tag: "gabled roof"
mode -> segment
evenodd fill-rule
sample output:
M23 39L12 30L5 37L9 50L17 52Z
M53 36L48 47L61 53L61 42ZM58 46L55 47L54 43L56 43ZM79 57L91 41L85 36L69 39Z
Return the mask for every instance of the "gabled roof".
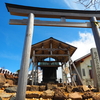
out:
M58 40L53 38L54 37L50 37L50 38L45 40L32 45L31 50L31 58L33 54L34 49L35 50L35 54L40 55L40 56L34 58L38 60L38 61L42 61L46 58L50 57L56 59L54 60L61 62L59 61L64 62L68 61L68 50L70 54L71 57L72 55L75 51L77 48L64 42ZM52 52L52 55L49 54ZM51 47L52 44L52 49ZM42 53L42 57L41 55Z
M89 57L90 55L91 57L91 53L89 53L79 58L74 61L75 64L79 62L83 62L84 60L85 59Z

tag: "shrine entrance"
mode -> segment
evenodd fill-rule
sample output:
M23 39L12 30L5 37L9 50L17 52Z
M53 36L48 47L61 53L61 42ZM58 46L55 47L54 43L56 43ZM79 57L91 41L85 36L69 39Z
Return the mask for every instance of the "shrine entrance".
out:
M32 38L33 32L33 27L34 25L39 26L49 26L66 27L75 27L88 28L92 28L95 41L99 57L100 59L100 33L99 29L100 23L96 21L98 20L96 19L100 20L100 11L93 11L77 10L73 10L59 9L55 9L43 8L33 7L18 5L6 3L6 6L11 15L21 16L25 16L29 18L28 19L24 19L20 20L16 19L12 19L10 20L10 24L15 25L27 25L26 35L25 40L24 46L22 59L20 72L18 84L18 88L17 93L16 100L25 100L25 96L26 88L25 88L27 84L28 71L30 59ZM35 17L42 18L53 18L62 19L59 21L48 21L34 20ZM81 23L79 22L66 22L66 19L73 19L86 20L90 20L90 22ZM100 78L98 79L97 76L99 76L99 74L98 72L96 78L99 80L97 80L97 84L98 84L100 83ZM54 56L55 56L58 62L57 55L52 55L54 58ZM63 56L66 57L67 57L67 55L63 53ZM32 52L33 56L35 56L35 52ZM41 56L45 58L43 52ZM100 92L100 86L98 85L98 89ZM51 55L47 55L46 54L46 58L48 56L50 57ZM45 81L47 81L45 77L44 80ZM71 60L70 58L70 63L72 63ZM34 63L34 65L37 65L37 62L36 64ZM98 70L100 73L100 68ZM64 59L65 61L62 62L66 62L66 60ZM51 50L51 54L52 54L53 50L52 52ZM75 67L73 63L74 69ZM77 75L78 73L76 69ZM37 54L38 58L39 58L40 54L39 57ZM62 55L59 56L62 57ZM55 82L55 77L54 80ZM40 51L42 51L41 49ZM34 59L32 60L34 61ZM45 72L45 69L44 70Z

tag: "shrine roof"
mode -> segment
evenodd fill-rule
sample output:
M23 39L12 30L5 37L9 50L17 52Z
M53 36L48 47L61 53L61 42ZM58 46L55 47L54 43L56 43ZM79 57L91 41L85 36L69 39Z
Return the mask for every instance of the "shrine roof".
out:
M36 59L41 62L42 61L46 58L50 57L55 59L56 61L61 62L67 62L69 58L69 56L70 55L71 57L77 48L71 45L66 43L53 38L54 37L50 37L50 38L37 43L32 45L31 50L31 59L33 54L34 56L33 52L35 51L35 59ZM69 53L69 54L68 56L68 51Z

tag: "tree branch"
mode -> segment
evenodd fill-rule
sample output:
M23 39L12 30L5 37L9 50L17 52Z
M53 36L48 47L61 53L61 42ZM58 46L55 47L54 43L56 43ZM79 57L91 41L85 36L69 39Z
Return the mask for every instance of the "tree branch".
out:
M100 0L79 0L75 3L80 3L81 4L87 9L91 7L93 7L97 10L100 6Z

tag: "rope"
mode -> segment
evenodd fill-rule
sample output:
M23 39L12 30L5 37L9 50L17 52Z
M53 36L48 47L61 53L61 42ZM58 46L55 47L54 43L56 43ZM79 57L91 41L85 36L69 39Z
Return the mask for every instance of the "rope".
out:
M93 22L96 26L100 27L99 22Z

